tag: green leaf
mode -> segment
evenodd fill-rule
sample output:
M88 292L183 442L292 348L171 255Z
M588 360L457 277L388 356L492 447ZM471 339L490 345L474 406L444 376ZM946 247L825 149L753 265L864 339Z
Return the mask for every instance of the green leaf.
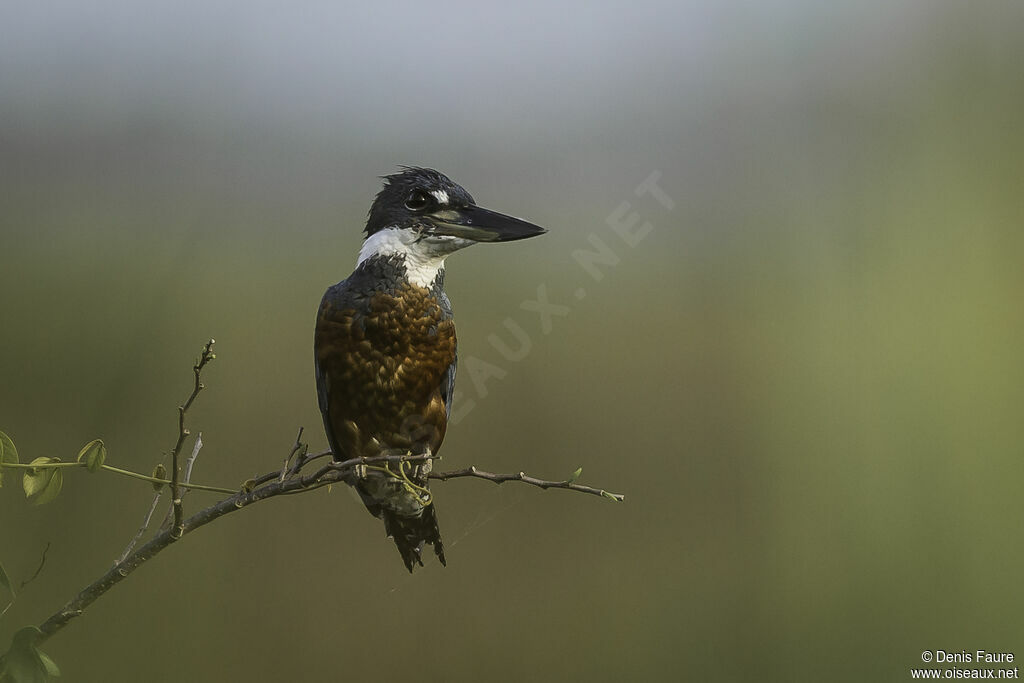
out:
M95 439L83 447L79 453L77 458L77 462L85 462L87 470L93 473L99 471L106 460L107 450L101 439Z
M63 471L60 469L54 469L53 474L44 490L32 501L36 505L43 505L53 501L58 496L62 489L63 483Z
M0 431L0 451L3 455L3 461L18 463L18 451L10 437L2 431Z
M17 649L13 646L4 659L4 672L3 683L46 683L48 679L45 669L37 656L31 650Z
M162 463L159 463L154 469L151 476L157 479L166 479L166 469ZM153 489L158 492L166 485L161 482L152 482Z
M30 498L43 490L52 476L54 469L30 469L25 471L23 479L23 486L26 496ZM41 457L33 460L30 465L48 464L55 460L49 457Z
M45 683L52 677L61 675L59 669L53 660L38 649L37 644L39 637L43 634L36 626L28 626L15 633L13 637L10 649L2 656L1 683Z
M23 487L27 497L33 504L40 505L48 503L55 499L62 489L63 475L61 468L39 468L26 470L23 480ZM56 458L42 457L32 461L29 465L43 465L60 461Z
M13 442L6 433L0 431L0 463L19 463L18 452ZM0 466L0 486L2 486L3 478L3 468Z
M42 635L41 630L35 626L27 626L18 630L12 637L12 650L16 648L34 648L38 637Z
M53 677L59 677L61 674L58 666L47 654L37 649L36 652L48 676Z
M567 483L573 483L578 480L582 473L583 467L578 467L567 480Z
M10 593L12 597L16 597L15 591L10 581L9 577L4 568L2 564L0 564L0 585L7 589Z

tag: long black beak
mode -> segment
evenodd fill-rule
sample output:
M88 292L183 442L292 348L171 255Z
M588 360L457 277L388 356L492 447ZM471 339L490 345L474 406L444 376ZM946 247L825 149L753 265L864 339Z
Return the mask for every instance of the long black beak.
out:
M454 236L479 242L501 242L523 239L543 234L548 230L522 220L474 205L453 209L444 209L424 216L432 224L434 234Z

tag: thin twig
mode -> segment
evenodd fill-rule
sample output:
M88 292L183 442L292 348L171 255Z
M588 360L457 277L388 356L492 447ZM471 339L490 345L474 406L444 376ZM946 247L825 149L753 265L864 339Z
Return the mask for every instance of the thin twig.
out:
M51 543L47 542L42 554L39 564L32 576L25 580L21 580L18 591L22 590L38 577L44 566ZM16 602L17 596L16 592L12 586L8 585L8 590L10 599L6 606L0 612L0 619L4 616ZM2 657L0 657L0 665L2 665Z
M308 463L321 458L333 456L333 454L330 449L327 449L311 455L305 453L298 459L296 461L291 470L290 475L294 476L301 468L306 466Z
M33 470L59 469L70 468L87 468L89 463L83 462L53 462L36 464L26 463L0 463L0 467L5 468ZM104 463L100 466L102 470L156 484L167 485L173 483L168 479L163 479L116 467ZM236 489L179 481L178 486L183 489L189 489L228 494L233 494Z
M47 554L52 543L48 542L42 553L42 555L38 566L32 576L27 579L20 582L19 590L23 589L38 577L44 566L47 558Z
M249 485L254 488L274 479L279 479L280 475L279 471L265 473L249 480ZM305 457L302 462L303 467L311 461L325 457L333 456L332 452L328 449ZM293 476L298 472L294 465L292 469L289 473L289 476Z
M196 485L191 483L191 474L196 459L202 446L201 431L198 435L191 454L186 463L186 470L184 478L178 485L182 490L178 500L182 500L191 488L197 488L203 490L211 490L215 489L219 492L224 493L234 493L234 490L222 489L219 487L209 487L201 485ZM180 507L172 505L167 511L161 524L161 528L165 528L169 526L173 517ZM161 492L158 492L158 499Z
M304 430L303 426L299 428L295 441L287 457L285 458L283 466L278 479L282 482L290 472L290 467L292 467L292 460L298 452L299 455L292 470L297 471L301 468L304 463L304 453L306 446L300 441Z
M182 501L191 488L206 488L191 484L191 477L194 464L202 447L202 433L200 432L197 436L191 455L186 461L185 472L183 480L179 483L179 487L184 489L179 497ZM168 511L162 523L162 527L168 525L172 514L176 511L173 505ZM220 492L229 492L222 489Z
M574 483L569 480L555 481L543 480L527 475L523 472L511 474L497 474L484 471L471 466L471 467L460 470L436 473L432 472L427 476L431 479L445 481L456 478L469 477L484 479L499 484L509 481L520 481L543 489L556 488L581 492L599 496L620 502L624 502L625 494L615 494L608 491Z
M146 515L142 524L121 555L115 562L115 567L123 563L147 530L157 507L162 496L162 490L156 493L148 512Z
M184 441L190 433L185 424L186 413L204 386L201 381L201 373L204 366L215 358L212 348L216 340L211 338L206 344L200 357L193 367L194 379L193 391L184 404L178 407L178 418L179 432L177 441L172 451L171 482L172 507L174 516L172 531L173 537L180 537L183 531L182 527L184 516L181 494L179 484L181 474L179 470L179 457Z
M102 469L126 476L149 482L153 484L171 484L172 480L158 478L103 464ZM229 494L234 493L236 489L179 481L178 486L182 489L190 489ZM40 467L47 467L50 465L41 465ZM86 464L82 463L82 467Z
M187 486L191 483L191 478L194 464L203 445L202 438L202 432L199 432L196 439L192 452L186 463L185 475L182 483Z

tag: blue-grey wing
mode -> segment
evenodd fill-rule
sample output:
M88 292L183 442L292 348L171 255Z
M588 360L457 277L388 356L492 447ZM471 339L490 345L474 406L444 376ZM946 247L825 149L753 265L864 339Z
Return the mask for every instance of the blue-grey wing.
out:
M333 429L329 412L331 387L329 377L320 363L320 351L319 347L323 341L321 337L321 328L325 310L339 295L345 282L345 280L327 289L318 310L316 332L314 343L314 367L318 404L329 445L337 460L344 457L340 450L340 446Z
M458 354L456 346L456 353L453 361L449 366L442 380L441 391L441 396L446 409L446 417L450 417L452 405L452 396L454 392Z
M314 357L315 374L318 403L328 441L333 452L337 447L337 443L334 437L328 416L329 412L329 399L327 378L323 372L317 359Z
M458 356L457 343L456 344L455 355L452 362L448 367L442 379L440 390L441 396L446 409L446 417L450 417L452 406L452 399L454 391ZM450 301L447 296L442 290L439 295L443 317L447 320L452 318L452 310Z

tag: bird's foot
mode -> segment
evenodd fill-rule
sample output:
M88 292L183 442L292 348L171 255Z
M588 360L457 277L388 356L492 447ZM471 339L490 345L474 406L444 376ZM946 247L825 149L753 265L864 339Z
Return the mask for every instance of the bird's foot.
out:
M410 476L417 481L424 481L432 470L433 456L432 450L428 447L419 455L427 459L419 461L412 465L410 472Z

